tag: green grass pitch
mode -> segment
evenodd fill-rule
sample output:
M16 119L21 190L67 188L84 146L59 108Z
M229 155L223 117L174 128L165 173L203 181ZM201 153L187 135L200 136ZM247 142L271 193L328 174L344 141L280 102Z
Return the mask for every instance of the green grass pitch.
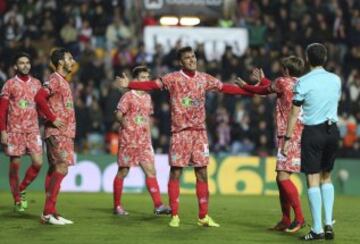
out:
M146 243L160 244L165 243L197 243L202 244L219 243L223 244L236 243L301 243L297 238L308 231L309 226L294 235L269 231L266 229L275 224L280 218L277 196L227 196L215 195L210 197L210 215L222 226L218 228L204 228L196 225L197 215L197 203L195 195L181 195L180 202L180 211L181 227L176 229L168 227L169 216L153 216L152 211L152 206L150 198L147 194L123 194L123 204L129 212L130 216L120 217L112 215L112 195L104 193L61 193L58 206L58 210L65 216L75 221L75 225L59 226L53 226L40 224L39 219L43 204L44 194L39 192L28 192L29 208L24 214L14 214L10 192L0 192L0 243L5 244L19 243L24 244L37 243L115 243L119 244ZM336 239L333 243L360 243L359 227L360 215L360 197L352 197L338 196L335 203L336 233ZM307 202L304 196L302 202L307 221L310 222L310 216Z

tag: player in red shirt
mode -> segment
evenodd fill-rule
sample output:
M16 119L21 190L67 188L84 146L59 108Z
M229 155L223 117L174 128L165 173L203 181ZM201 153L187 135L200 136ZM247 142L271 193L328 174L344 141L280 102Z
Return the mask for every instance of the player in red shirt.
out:
M15 56L14 63L14 68L16 72L15 77L7 80L1 92L0 111L0 119L1 141L5 148L5 152L10 158L10 166L9 177L11 190L15 204L15 211L19 212L23 212L28 206L25 196L26 193L25 188L35 179L39 172L42 164L42 142L39 129L38 115L34 100L35 95L41 87L40 81L29 74L31 69L31 59L29 55L25 53L20 53ZM18 173L22 156L29 153L32 163L27 170L24 178L20 185Z
M296 129L292 138L285 137L288 120L292 104L293 94L293 88L297 81L297 77L302 75L304 68L304 61L300 58L293 56L282 59L282 72L283 76L276 79L272 84L264 75L261 69L255 69L254 73L254 77L259 81L259 85L253 86L248 84L242 80L238 79L240 87L256 94L264 95L273 94L277 94L276 112L277 150L278 148L276 169L277 173L276 179L279 191L280 202L283 216L281 221L272 228L274 230L290 232L296 232L305 226L305 223L298 191L293 183L290 179L291 173L300 173L300 164L301 148L300 150L301 134L303 129L303 125L299 117L296 123ZM281 153L281 149L285 141L289 140L290 145L288 154L285 156ZM291 223L290 211L292 206L295 214L295 220Z
M198 200L199 210L199 216L198 225L204 226L217 227L221 226L208 216L208 204L209 196L207 176L207 166L209 162L209 150L205 119L206 115L205 110L205 95L208 90L216 90L231 94L251 95L251 93L245 91L235 85L224 84L219 80L208 74L197 71L197 60L194 52L191 47L184 47L178 50L178 59L182 68L180 71L170 73L164 76L159 80L155 81L141 82L129 82L126 76L116 78L120 86L135 89L149 90L156 89L166 89L170 92L171 114L171 130L172 134L171 139L169 156L169 160L171 168L168 186L168 190L170 205L172 212L172 218L169 224L172 227L180 227L180 220L178 215L179 197L179 192L180 188L179 181L183 168L190 166L194 167L196 178L196 192Z
M150 117L153 112L151 97L150 95L141 91L130 90L124 94L117 105L116 118L120 122L119 135L119 141L118 162L119 168L114 180L114 189L113 193L114 201L114 214L121 215L125 215L129 214L123 208L121 204L121 198L124 178L127 176L130 167L141 166L146 176L146 186L152 198L154 206L154 213L158 215L161 214L170 214L171 210L162 203L160 192L156 176L156 172L154 164L154 154L151 141L150 121ZM139 66L134 68L133 72L133 76L137 81L149 80L150 74L149 69L144 66Z
M41 219L43 223L48 223L57 225L72 224L73 222L62 217L56 212L56 203L61 183L68 171L68 167L74 164L74 151L75 125L75 118L73 98L69 83L65 77L71 72L75 62L70 52L62 48L53 51L51 55L51 61L55 68L55 72L50 75L49 79L40 90L36 96L35 100L40 110L44 115L48 121L45 125L45 140L48 154L49 168L46 178L45 186L46 194L46 198L44 210Z

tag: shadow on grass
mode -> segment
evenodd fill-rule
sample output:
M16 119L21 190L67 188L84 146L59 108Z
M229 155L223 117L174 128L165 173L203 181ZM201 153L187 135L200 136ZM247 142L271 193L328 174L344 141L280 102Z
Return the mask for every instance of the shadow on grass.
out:
M5 219L20 219L39 220L40 216L38 215L33 214L25 212L21 213L17 213L12 211L8 211L0 213L0 216Z

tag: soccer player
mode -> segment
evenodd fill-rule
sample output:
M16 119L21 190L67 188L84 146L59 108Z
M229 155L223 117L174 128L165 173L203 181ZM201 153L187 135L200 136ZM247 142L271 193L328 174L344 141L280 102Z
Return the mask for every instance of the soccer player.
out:
M28 205L25 195L27 186L36 178L42 165L42 141L40 135L38 117L38 113L35 105L34 98L36 94L41 87L40 81L30 75L31 65L31 57L26 53L20 53L15 56L14 63L14 67L16 76L6 81L1 93L0 110L0 119L1 141L5 148L5 152L10 158L10 163L9 178L11 191L14 199L15 205L14 210L17 212L24 212ZM30 154L32 163L27 170L24 178L19 186L19 178L18 173L21 161L21 157L26 154Z
M277 174L276 181L278 186L280 202L283 218L272 228L274 230L290 232L296 232L305 226L304 216L303 216L299 194L296 187L290 179L291 173L300 173L300 142L303 125L299 117L297 118L295 127L294 136L290 138L285 137L286 129L288 122L288 117L290 113L293 96L293 88L297 81L297 77L301 75L304 69L304 61L300 58L293 56L284 58L281 62L282 70L282 76L276 79L272 84L269 80L265 78L263 71L260 69L255 69L254 74L255 79L259 81L259 85L250 85L238 78L238 84L244 89L254 93L262 95L277 94L276 113L276 122L277 144L278 150L276 168ZM287 139L291 146L286 158L281 152L282 146ZM291 223L290 211L292 206L295 214L295 220Z
M124 94L117 105L116 118L121 123L119 130L118 172L114 179L113 189L114 207L114 214L121 215L128 215L128 212L124 210L121 204L121 198L123 186L123 179L127 176L130 167L136 166L140 165L146 177L146 186L152 198L154 206L154 213L158 215L161 214L170 214L171 210L162 203L160 192L156 176L156 172L154 164L154 154L151 142L150 120L150 116L153 112L152 102L150 95L142 91L130 90ZM148 68L144 66L136 66L133 71L133 77L139 81L149 80L150 76L150 72Z
M51 55L51 61L55 68L55 72L50 75L49 81L44 83L44 87L40 89L35 98L35 100L40 110L48 121L45 126L45 140L48 153L49 169L45 180L46 199L44 209L41 218L41 222L57 225L71 224L74 222L66 219L58 214L56 208L57 199L60 189L61 183L68 171L68 167L74 164L74 148L75 126L75 118L73 100L72 94L69 83L65 77L70 74L75 63L73 57L70 52L62 48L60 48L53 51Z
M303 119L304 127L301 140L301 171L306 174L308 189L308 195L312 219L312 226L309 233L302 238L306 241L322 239L334 239L333 222L334 188L331 179L331 174L334 164L338 147L339 135L339 131L336 124L338 120L337 111L341 93L341 79L336 74L326 71L323 67L327 59L327 51L324 45L317 43L312 43L306 49L306 59L310 66L310 72L300 78L294 88L294 93L293 102L286 133L286 138L292 138L296 136L294 132L300 107L303 109ZM283 152L286 156L292 152L291 139L286 141L283 146ZM324 207L325 219L325 227L323 230L322 219L322 207Z
M129 82L126 76L122 77L117 77L120 86L135 89L149 90L154 89L166 89L170 92L171 108L171 142L169 156L169 161L171 167L168 188L169 199L172 216L169 227L180 227L180 219L178 215L180 186L179 181L183 168L190 166L194 167L196 178L196 194L198 199L199 213L198 225L203 226L216 227L220 227L208 214L208 206L209 196L207 174L207 166L209 162L209 150L205 119L205 97L206 91L213 90L218 90L229 94L252 95L235 85L224 84L212 76L208 74L197 71L197 59L193 50L190 46L179 49L177 57L182 67L180 71L173 72L163 76L160 80L144 82Z

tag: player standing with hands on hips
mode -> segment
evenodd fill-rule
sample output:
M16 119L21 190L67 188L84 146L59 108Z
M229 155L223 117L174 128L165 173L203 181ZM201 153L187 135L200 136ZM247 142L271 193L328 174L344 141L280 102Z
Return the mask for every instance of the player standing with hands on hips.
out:
M323 67L327 59L327 51L324 45L317 43L312 43L306 49L306 60L309 64L310 68L310 72L300 78L294 88L294 93L293 104L285 137L285 141L282 152L286 156L289 149L289 141L293 135L294 128L301 105L303 110L303 119L304 127L301 140L301 171L306 174L308 189L308 195L312 219L312 226L310 232L301 239L308 241L322 239L334 239L333 222L334 189L331 179L331 174L334 164L338 147L339 133L336 123L338 119L337 113L339 100L341 95L341 80L336 74L326 71ZM325 228L323 228L322 221L322 206L324 207L325 217Z

